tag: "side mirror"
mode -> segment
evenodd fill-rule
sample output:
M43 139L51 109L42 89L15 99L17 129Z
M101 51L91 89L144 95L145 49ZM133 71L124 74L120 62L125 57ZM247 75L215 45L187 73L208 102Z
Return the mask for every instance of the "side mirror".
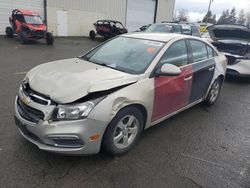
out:
M174 65L170 64L163 64L156 72L156 76L177 76L181 74L181 69L178 67Z

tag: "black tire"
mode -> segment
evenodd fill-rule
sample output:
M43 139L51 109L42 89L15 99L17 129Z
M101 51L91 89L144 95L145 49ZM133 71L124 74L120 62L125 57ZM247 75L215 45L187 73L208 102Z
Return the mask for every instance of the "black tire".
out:
M26 32L21 32L20 35L21 44L27 44L28 43L28 39L27 34Z
M106 130L104 136L103 135L102 145L103 149L113 156L116 156L124 154L131 150L136 144L139 140L143 129L144 120L143 122L143 116L141 112L138 108L134 107L130 106L132 107L126 107L120 110L117 114L113 119ZM123 122L126 121L126 118L130 119L130 117L134 118L133 122L131 125L128 129L132 129L136 127L136 134L130 133L129 132L125 133L127 137L127 143L128 145L124 148L120 148L116 145L120 143L115 143L115 135L117 130L120 129L118 125L123 119ZM124 137L125 137L123 131L127 130L128 131L127 128L122 131L120 131L119 135L124 136L120 139L121 143L122 147L124 143ZM132 139L131 144L129 140L129 139ZM127 122L128 126L129 122Z
M14 34L13 29L10 27L6 27L6 28L5 32L7 37L9 38L13 38Z
M204 101L206 105L206 106L210 106L214 105L217 101L220 94L221 89L223 81L221 78L217 78L213 83L210 89L205 101Z
M96 36L96 34L94 30L92 30L89 32L89 36L91 40L94 40Z
M53 45L54 41L54 37L52 33L51 32L47 32L46 35L46 43L49 45Z

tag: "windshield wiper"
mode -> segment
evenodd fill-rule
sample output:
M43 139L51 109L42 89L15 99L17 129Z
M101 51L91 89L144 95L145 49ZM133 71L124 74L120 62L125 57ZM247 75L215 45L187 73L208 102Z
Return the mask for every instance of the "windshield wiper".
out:
M77 58L88 61L90 59L85 56L77 56Z

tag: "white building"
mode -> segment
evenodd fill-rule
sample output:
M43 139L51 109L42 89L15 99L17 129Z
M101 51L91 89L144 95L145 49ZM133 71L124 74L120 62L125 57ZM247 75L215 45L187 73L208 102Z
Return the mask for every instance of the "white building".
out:
M56 36L88 36L90 30L93 29L93 23L99 19L112 19L120 21L127 27L129 31L133 31L146 24L164 21L172 21L173 15L175 0L24 0L20 1L16 0L0 0L0 34L4 33L5 28L8 24L8 18L11 13L11 10L18 8L23 9L31 9L39 12L43 18L47 20L48 26L48 30L53 32Z

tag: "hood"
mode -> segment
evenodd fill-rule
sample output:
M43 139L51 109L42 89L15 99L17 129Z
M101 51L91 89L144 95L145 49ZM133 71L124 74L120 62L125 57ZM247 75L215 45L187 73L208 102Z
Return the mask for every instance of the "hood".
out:
M29 85L33 90L45 95L49 97L54 101L58 103L63 104L73 102L93 92L109 90L110 89L121 86L137 82L139 77L138 75L133 75L129 74L116 70L106 67L95 64L76 58L72 59L68 59L56 61L39 65L28 72L26 76L28 79Z
M250 42L250 29L244 26L236 25L212 25L207 28L210 35L212 39L219 40L229 39L232 40L245 41Z

